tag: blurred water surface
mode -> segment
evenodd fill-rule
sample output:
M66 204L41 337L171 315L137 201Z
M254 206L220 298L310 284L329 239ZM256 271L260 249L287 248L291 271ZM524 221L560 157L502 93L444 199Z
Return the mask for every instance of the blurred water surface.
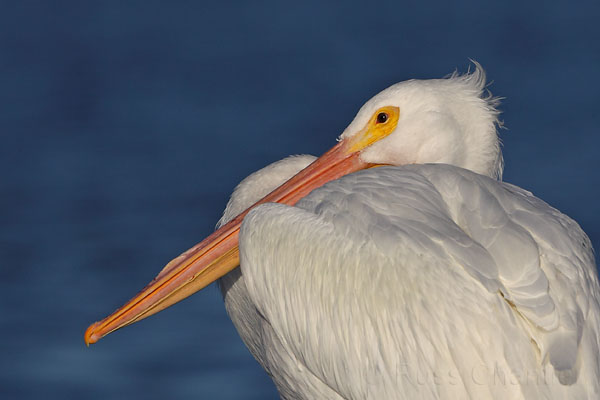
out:
M0 288L0 394L1 398L172 399L277 399L270 380L246 350L225 313L218 291L213 286L163 313L110 336L87 350L82 342L85 327L119 306L152 278L166 262L211 232L234 186L250 172L289 154L306 153L318 155L330 147L364 101L392 83L406 79L442 77L457 68L465 72L470 57L481 62L494 82L490 90L504 98L505 180L526 188L577 220L600 249L599 131L600 9L599 2L551 2L540 7L517 0L492 5L481 2L381 2L375 3L306 1L302 2L181 2L135 1L71 2L3 2L0 6Z

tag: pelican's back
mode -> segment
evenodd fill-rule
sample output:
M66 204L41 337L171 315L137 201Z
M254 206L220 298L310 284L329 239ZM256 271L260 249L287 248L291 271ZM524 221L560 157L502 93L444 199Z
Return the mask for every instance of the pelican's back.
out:
M241 266L248 295L263 320L261 338L266 350L260 361L272 375L283 398L381 399L386 398L433 399L468 398L486 399L577 398L598 399L599 315L600 308L598 279L589 239L575 222L522 189L449 165L415 165L400 167L381 167L349 175L312 192L294 207L275 204L260 205L246 216L240 235Z

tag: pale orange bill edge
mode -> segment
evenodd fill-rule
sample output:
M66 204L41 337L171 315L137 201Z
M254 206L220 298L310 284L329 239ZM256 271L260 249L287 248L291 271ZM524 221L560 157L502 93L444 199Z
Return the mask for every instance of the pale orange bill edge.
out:
M363 169L375 166L361 161L358 152L348 152L345 142L341 142L289 180L209 236L204 240L167 264L163 270L143 289L129 301L106 318L89 326L85 333L85 344L94 343L106 335L120 328L138 321L162 310L180 301L218 279L239 265L238 239L240 226L246 214L257 205L268 202L275 202L292 205L316 188L350 173Z

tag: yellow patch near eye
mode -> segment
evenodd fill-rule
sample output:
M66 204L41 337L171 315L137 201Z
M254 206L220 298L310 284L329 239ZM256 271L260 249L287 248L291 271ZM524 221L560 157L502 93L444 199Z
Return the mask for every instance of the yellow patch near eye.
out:
M374 113L363 130L359 132L351 139L350 152L354 152L362 150L377 141L389 135L396 127L399 119L400 113L399 107L391 106L387 106L379 109Z

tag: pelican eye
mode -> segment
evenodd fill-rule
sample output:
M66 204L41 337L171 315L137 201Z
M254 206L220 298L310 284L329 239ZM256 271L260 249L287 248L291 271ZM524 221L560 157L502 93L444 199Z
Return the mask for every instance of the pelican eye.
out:
M354 135L349 148L352 151L360 151L377 141L389 135L396 129L400 115L400 111L399 107L393 106L386 106L378 109L372 113L368 121L359 134Z
M389 117L388 114L384 112L380 112L377 116L376 120L378 124L379 124L387 122Z

